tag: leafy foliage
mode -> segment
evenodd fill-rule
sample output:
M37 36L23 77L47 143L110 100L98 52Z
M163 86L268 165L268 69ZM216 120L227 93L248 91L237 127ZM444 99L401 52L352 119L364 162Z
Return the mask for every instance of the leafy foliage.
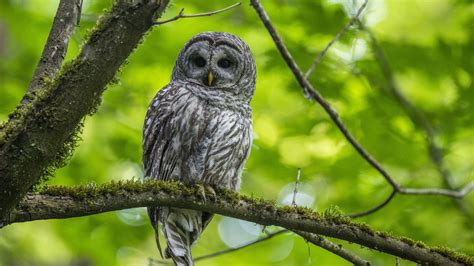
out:
M141 127L147 106L156 92L168 82L179 49L192 36L203 31L227 31L241 36L250 46L255 56L258 68L257 89L252 105L254 116L255 143L243 177L242 192L286 204L292 196L297 167L301 167L302 172L297 204L323 211L336 204L345 214L368 209L387 197L392 189L348 144L320 107L304 99L298 86L251 7L245 4L227 13L204 18L180 20L157 27L131 57L105 95L96 115L85 120L81 141L68 165L57 171L48 183L68 185L141 177ZM387 56L402 92L426 117L434 127L456 186L461 186L473 178L472 152L474 148L473 83L474 69L472 24L474 20L470 1L370 1L364 17L368 27L372 29ZM423 130L413 123L387 90L388 83L374 59L367 35L353 27L329 52L310 78L313 85L334 105L352 133L386 168L403 185L409 187L443 187L443 180L430 159ZM12 225L0 231L0 265L21 265L35 263L61 264L74 263L105 265L146 265L150 257L158 257L153 235L143 208L61 221L48 221ZM0 9L0 121L6 120L25 92L48 34L57 3L31 0L27 1L1 1ZM474 197L472 193L465 199L468 207L465 213L461 212L452 199L432 196L398 196L385 208L360 220L374 228L420 240L430 245L447 246L474 256L474 220ZM274 24L298 63L305 69L355 12L358 1L300 1L282 0L263 2ZM246 265L252 263L267 265L342 265L346 262L332 254L313 246L308 249L302 239L291 234L284 235L235 253L206 260L205 265ZM262 231L253 224L227 222L227 217L213 221L193 250L199 256L240 244L242 240L225 234L227 225L233 224L233 232L254 240ZM92 28L103 9L111 6L111 1L85 1L80 26L73 37L67 56L69 60L76 56L88 30ZM183 6L188 14L214 10L233 3L218 1L174 1L164 16L173 17ZM396 262L394 258L340 242L346 247L377 265ZM339 213L332 208L329 216Z

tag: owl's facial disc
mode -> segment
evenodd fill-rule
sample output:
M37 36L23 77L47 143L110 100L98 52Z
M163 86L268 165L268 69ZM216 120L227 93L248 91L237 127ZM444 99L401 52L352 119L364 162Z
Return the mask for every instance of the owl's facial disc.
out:
M184 72L185 76L193 82L203 86L207 84L207 78L209 71L209 63L211 55L210 51L211 47L207 41L200 41L193 44L189 47L185 53L184 65L181 66Z
M242 57L241 52L236 49L231 45L226 43L222 43L215 46L212 52L211 60L210 65L210 69L214 77L214 83L211 85L219 88L227 88L238 83L242 74L243 70Z
M193 83L196 83L202 86L214 88L228 88L237 83L241 76L243 71L243 64L241 64L241 53L229 43L216 43L212 45L207 41L198 41L190 46L186 52L185 57L185 63L183 67L186 77L190 79Z

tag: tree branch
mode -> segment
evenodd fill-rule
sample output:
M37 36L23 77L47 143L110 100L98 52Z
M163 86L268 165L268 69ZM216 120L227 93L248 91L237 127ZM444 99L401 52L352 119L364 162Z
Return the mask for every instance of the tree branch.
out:
M328 114L344 136L364 159L382 175L392 186L398 190L399 186L383 167L358 143L342 122L334 108L330 105L318 91L314 89L304 76L301 70L294 60L273 26L270 21L270 19L263 7L258 0L251 0L251 4L254 8L267 29L286 63L293 73L299 84L303 90L305 95L308 99L312 99L318 102Z
M400 194L415 195L439 195L451 197L458 199L460 199L464 197L474 189L474 180L473 180L458 191L454 190L445 189L439 188L402 188L399 192Z
M225 8L214 11L202 13L186 15L185 13L184 15L184 8L181 9L178 15L170 19L153 23L153 25L157 26L174 21L185 18L193 18L198 17L211 16L215 14L221 13L231 9L240 5L241 5L241 2L239 2Z
M227 249L221 251L206 255L195 258L194 262L195 261L198 261L207 259L222 255L240 250L258 243L263 242L288 231L289 230L282 229L281 230L271 233L267 235L256 240L245 243L236 247L231 248Z
M368 210L362 212L346 215L352 218L357 218L369 215L379 210L387 205L397 194L397 193L401 194L410 195L432 195L439 196L439 195L451 197L455 199L461 199L471 192L474 188L474 181L472 181L459 190L453 190L434 188L425 188L427 189L419 188L415 189L411 188L402 188L398 191L394 189L391 193L388 198L378 205Z
M47 82L53 80L56 76L60 69L66 54L71 36L80 19L82 6L82 0L61 0L46 43L34 74L28 88L28 92L34 94L35 91L43 89L43 88ZM29 102L31 100L31 94L26 94L27 97L23 98L23 103Z
M443 180L445 186L452 191L455 187L453 182L451 173L445 164L442 149L436 140L437 134L430 122L419 109L408 100L403 94L396 80L394 73L384 52L373 32L365 26L362 22L358 20L358 26L368 34L375 59L382 73L388 84L388 89L389 91L405 112L415 126L424 131L429 152L429 156ZM465 203L455 198L455 202L461 211L471 220L472 219L466 209ZM414 195L418 193L410 193Z
M28 104L18 106L16 111L10 115L9 121L0 127L0 205L0 217L4 216L23 198L27 191L43 177L52 172L55 168L64 164L64 160L68 157L75 146L83 119L87 114L91 114L96 110L105 87L113 78L119 68L151 27L156 17L161 15L169 0L141 0L139 1L117 1L109 12L102 17L82 48L78 57L62 68L61 73L55 80L47 84L41 92L34 96L32 101Z
M433 188L423 189L404 188L398 184L395 180L384 168L384 167L363 148L353 136L346 127L335 110L313 86L309 82L305 77L276 31L270 20L268 15L261 4L259 0L250 0L252 6L253 6L267 30L270 34L280 53L297 80L304 93L306 98L317 101L323 108L347 140L362 157L364 159L383 176L388 183L392 186L396 193L418 195L438 195L459 198L463 197L472 190L471 186L469 184L463 189L459 191ZM393 197L393 195L381 205L381 207L385 206ZM380 208L376 206L375 210L366 211L367 214L372 213Z
M365 211L352 214L349 214L348 217L355 218L357 218L369 215L383 208L384 207L394 198L397 193L397 192L394 188L391 193L387 199L386 199L381 203L374 207L370 209Z
M9 219L2 222L3 226L14 223L45 219L59 219L83 216L121 209L150 206L163 206L192 209L219 214L265 225L274 225L283 227L291 230L317 234L340 239L355 243L403 258L421 263L455 265L474 262L470 257L442 248L431 248L421 243L403 238L396 238L387 233L374 231L367 226L353 222L348 218L332 211L328 211L322 214L314 212L308 208L294 207L289 206L277 207L272 202L241 195L231 191L217 190L217 201L202 201L202 193L197 186L192 187L173 182L158 182L150 180L141 182L133 180L106 184L99 186L55 187L46 188L42 193L30 194L11 212Z
M352 253L345 249L340 245L338 245L330 241L325 238L318 235L309 233L302 231L295 231L295 233L299 235L308 241L322 248L327 250L336 255L339 256L355 265L369 265L371 264L367 261Z

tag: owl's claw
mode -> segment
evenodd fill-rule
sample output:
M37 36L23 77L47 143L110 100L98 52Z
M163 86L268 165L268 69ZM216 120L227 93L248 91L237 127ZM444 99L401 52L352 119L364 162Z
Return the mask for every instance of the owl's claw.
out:
M198 193L202 198L204 203L206 203L206 190L204 186L205 185L200 184L196 184L198 188Z
M214 203L216 201L217 197L216 192L213 187L209 185L205 185L206 192L211 195L211 199Z
M207 199L207 196L205 195L210 195L210 197L209 197L213 203L217 198L217 196L215 191L213 187L209 185L197 184L198 189L198 193L201 197L202 198L204 203L206 203Z

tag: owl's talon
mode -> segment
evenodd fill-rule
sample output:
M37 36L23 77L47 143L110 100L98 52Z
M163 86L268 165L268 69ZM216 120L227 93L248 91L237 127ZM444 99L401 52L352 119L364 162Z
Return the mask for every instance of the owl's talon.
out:
M216 192L213 187L209 185L205 185L206 192L211 195L211 199L214 203L216 201L217 197Z
M197 184L198 189L198 193L202 198L204 203L206 203L206 190L205 186L201 184Z

